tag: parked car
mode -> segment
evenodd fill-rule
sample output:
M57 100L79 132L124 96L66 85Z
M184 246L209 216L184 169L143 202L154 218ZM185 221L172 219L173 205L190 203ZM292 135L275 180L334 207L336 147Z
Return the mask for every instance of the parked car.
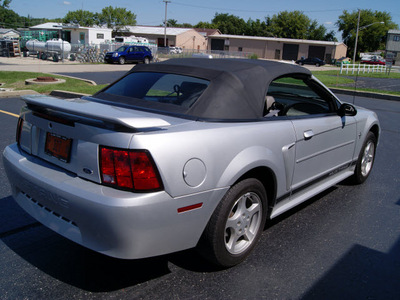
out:
M373 58L369 59L360 60L362 61L360 62L364 64L379 65L386 65L386 63L385 59Z
M336 66L340 66L342 63L345 64L349 64L351 63L351 59L347 57L343 57L338 59L337 59L335 63Z
M169 53L172 54L179 54L183 52L182 48L178 47L169 47Z
M111 52L107 52L104 59L108 63L112 63L117 62L120 64L124 64L127 62L136 62L134 63L142 62L148 65L153 58L151 51L148 47L144 46L138 46L134 45L130 46L128 45L124 45L120 47L115 51Z
M350 176L353 183L363 183L371 173L380 134L380 124L374 112L342 102L306 69L299 66L275 61L189 58L168 60L160 63L138 65L117 81L93 95L75 99L63 99L42 95L23 96L24 104L18 122L16 142L5 148L3 155L4 167L10 182L14 199L30 215L59 234L92 250L117 258L136 259L160 255L195 247L213 263L226 267L238 264L249 255L263 231L265 222L276 217Z
M325 65L325 61L322 60L318 58L312 57L314 58L303 58L295 62L300 65L306 65L304 64L310 65L314 65L318 67L324 65Z

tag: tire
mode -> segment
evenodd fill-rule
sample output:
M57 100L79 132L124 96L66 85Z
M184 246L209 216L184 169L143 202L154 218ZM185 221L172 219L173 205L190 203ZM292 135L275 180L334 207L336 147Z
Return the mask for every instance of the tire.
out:
M209 221L199 243L198 248L200 254L213 263L219 266L226 267L230 267L238 264L244 260L251 252L255 246L263 230L265 224L267 212L267 197L265 189L261 182L254 178L250 178L242 181L234 185L225 195L217 207Z
M318 63L315 64L316 67L320 67L320 64Z
M150 63L150 59L147 57L145 57L143 63L145 64L149 64Z
M363 183L367 179L371 172L374 162L375 158L376 148L377 141L375 136L372 132L368 132L366 138L359 154L355 169L354 174L351 178L354 184L359 184Z
M120 65L121 63L121 65L125 64L125 58L121 56L118 61Z

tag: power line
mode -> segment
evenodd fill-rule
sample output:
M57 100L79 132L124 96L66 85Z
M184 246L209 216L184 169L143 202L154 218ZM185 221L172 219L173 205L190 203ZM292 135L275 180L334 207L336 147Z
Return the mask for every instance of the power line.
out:
M261 9L255 10L248 10L229 8L213 7L197 5L190 4L173 1L172 4L177 5L189 7L206 9L213 10L229 11L233 11L251 13L258 13L262 12L271 13L278 13L282 11L265 11ZM324 12L331 11L343 11L343 9L323 9L319 10L307 10L309 11L299 10L305 13Z

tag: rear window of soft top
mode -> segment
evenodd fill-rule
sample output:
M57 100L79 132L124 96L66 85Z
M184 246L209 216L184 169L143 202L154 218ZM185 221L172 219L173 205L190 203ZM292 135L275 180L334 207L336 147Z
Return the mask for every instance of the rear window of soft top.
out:
M154 102L176 105L185 108L190 108L197 100L208 86L210 81L204 79L183 75L166 73L146 72L135 72L129 74L103 91L103 93Z

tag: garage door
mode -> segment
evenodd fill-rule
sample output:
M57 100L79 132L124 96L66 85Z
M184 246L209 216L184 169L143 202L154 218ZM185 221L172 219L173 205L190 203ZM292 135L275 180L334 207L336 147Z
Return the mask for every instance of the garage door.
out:
M283 47L283 52L282 59L285 60L297 60L298 58L299 45L293 44L284 44Z
M323 60L325 59L325 50L326 50L324 46L309 46L309 53L308 57L315 57L320 59Z
M222 39L212 39L211 42L211 50L219 50L223 51L224 49L224 42L226 42Z

